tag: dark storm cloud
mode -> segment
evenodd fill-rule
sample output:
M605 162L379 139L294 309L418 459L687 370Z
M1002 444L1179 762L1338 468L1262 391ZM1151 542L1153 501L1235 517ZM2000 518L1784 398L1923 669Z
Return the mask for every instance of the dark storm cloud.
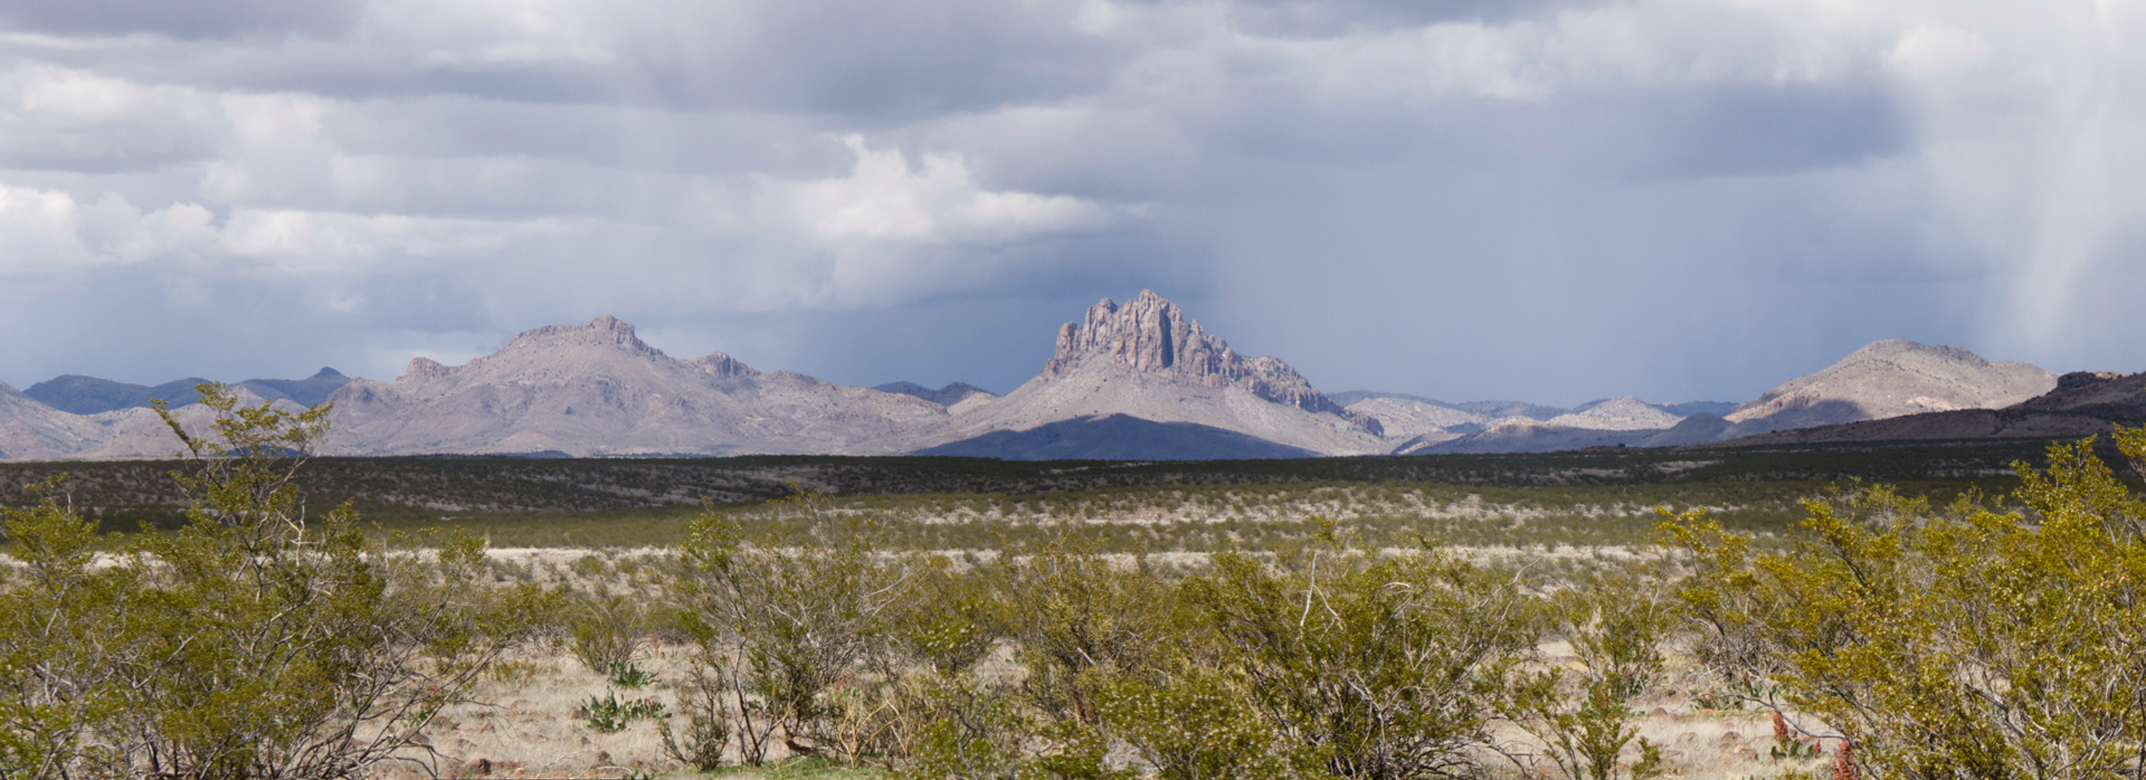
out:
M25 2L0 5L0 28L63 35L105 35L158 34L187 39L196 39L296 33L318 36L335 36L349 33L365 6L359 0L305 0L299 3L282 0L191 0L187 2L166 2L162 0L70 0L66 2Z
M1591 125L1608 135L1641 140L1649 149L1625 158L1633 160L1640 174L1669 179L1714 176L1761 176L1857 165L1910 150L1911 129L1895 96L1873 85L1836 86L1792 85L1742 85L1696 89L1640 99L1645 110L1626 109Z
M1445 22L1496 22L1545 15L1555 10L1586 5L1576 0L1250 0L1231 5L1229 20L1248 33L1281 37L1330 37L1372 30L1422 26Z
M1047 358L1053 329L1099 298L1162 291L1245 353L1280 355L1328 390L1365 386L1457 398L1501 396L1564 403L1631 392L1656 400L1741 399L1882 337L1953 343L2054 368L2130 368L2146 356L2100 334L2134 329L2146 159L2126 141L2146 131L2146 81L2123 55L2141 20L2074 2L2023 10L1654 0L1644 2L948 0L924 4L368 0L348 3L31 3L0 10L0 323L13 338L0 341L0 378L21 385L67 371L154 382L181 375L302 376L320 365L387 379L419 353L459 363L530 327L617 314L681 357L722 348L763 369L797 369L845 382L968 381L1009 390Z
M1036 13L1023 6L987 0L958 0L921 7L801 0L778 3L656 2L585 8L550 20L535 33L474 16L484 6L378 3L352 25L278 25L279 16L250 17L235 6L197 21L202 31L244 32L246 23L296 33L290 37L257 36L233 41L199 40L194 28L161 23L158 14L101 29L86 25L108 17L95 9L44 15L83 20L86 29L61 31L97 33L160 32L176 39L107 41L88 48L15 43L59 62L106 68L146 81L253 90L296 91L364 100L446 94L536 103L624 105L689 110L736 110L836 114L888 123L1009 103L1064 98L1101 88L1138 49L1121 41L1078 33L1060 13Z

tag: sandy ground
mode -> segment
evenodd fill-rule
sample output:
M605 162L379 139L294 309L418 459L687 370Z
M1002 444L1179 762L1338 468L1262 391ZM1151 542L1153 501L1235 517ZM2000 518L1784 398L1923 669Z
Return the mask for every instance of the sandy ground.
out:
M651 721L635 721L622 732L607 735L591 729L577 710L583 701L615 691L619 698L653 698L676 710L676 693L668 682L684 678L682 662L690 648L653 644L641 665L659 675L656 683L642 690L616 690L564 651L541 651L510 657L499 672L488 676L475 693L480 702L448 708L423 734L438 753L441 776L525 778L622 778L635 776L691 774L682 764L665 756L656 726ZM1825 776L1830 770L1831 755L1807 760L1775 760L1769 754L1775 743L1769 716L1753 710L1710 710L1694 707L1693 695L1705 682L1673 668L1655 693L1637 702L1639 735L1662 745L1673 777L1709 780L1774 777L1793 769ZM1541 648L1549 663L1577 664L1562 643L1548 643ZM1498 730L1501 737L1522 745L1527 737L1508 725ZM1526 776L1503 761L1493 767L1510 776ZM397 774L422 778L423 773L408 771ZM1543 777L1558 776L1545 764Z
M651 642L639 664L657 675L657 682L642 690L618 690L559 647L537 648L510 657L474 691L478 703L450 707L423 733L439 755L437 766L443 776L530 778L617 778L663 774L690 774L684 765L665 756L655 723L637 720L620 733L604 734L590 728L578 710L584 701L614 693L622 700L651 698L677 711L677 696L670 683L685 678L685 663L693 648ZM1699 695L1719 690L1687 663L1673 656L1669 671L1653 693L1634 704L1640 736L1662 745L1672 776L1708 780L1773 777L1795 769L1824 776L1830 772L1832 743L1823 745L1828 755L1806 760L1771 758L1776 743L1769 715L1753 710L1702 709L1694 704ZM496 562L529 569L541 581L575 580L574 563L592 555L615 564L631 560L651 561L669 554L656 548L598 551L562 548L508 548L488 551ZM1625 559L1645 555L1639 550L1591 547L1525 551L1500 547L1453 550L1468 557L1491 559L1514 557L1601 557ZM1564 643L1548 643L1539 648L1547 664L1578 665ZM1194 568L1206 564L1206 554L1172 553L1158 556L1160 565ZM1529 737L1507 724L1499 729L1499 737L1527 750ZM1527 776L1503 761L1494 766L1512 776ZM1558 776L1545 764L1543 777Z

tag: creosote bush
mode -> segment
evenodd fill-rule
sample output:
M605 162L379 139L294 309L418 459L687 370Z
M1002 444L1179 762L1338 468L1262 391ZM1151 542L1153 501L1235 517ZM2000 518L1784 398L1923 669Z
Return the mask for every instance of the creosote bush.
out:
M1478 772L1481 750L1493 742L1488 726L1499 714L1498 705L1519 682L1520 663L1533 655L1542 632L1532 599L1519 591L1510 573L1472 565L1428 548L1407 556L1377 556L1350 548L1329 523L1321 543L1288 553L1272 564L1234 553L1217 558L1214 575L1188 580L1182 590L1216 644L1214 667L1235 683L1265 726L1281 737L1275 749L1299 771L1349 778L1407 778L1456 776Z
M2045 471L2018 464L2024 512L1999 512L1972 495L1943 508L1881 488L1853 488L1807 502L1809 539L1786 553L1754 554L1746 537L1726 532L1697 512L1674 516L1665 525L1695 572L1677 591L1702 638L1701 656L1764 695L1763 705L1805 713L1794 725L1817 736L1842 738L1834 774L1884 778L2139 777L2146 738L2146 506L2096 457L2089 441L2051 446ZM2118 429L2115 443L2135 468L2146 464L2146 429Z
M199 387L213 416L208 432L191 432L169 411L157 409L185 447L190 469L172 476L196 501L183 527L110 540L54 497L38 508L0 513L23 568L11 572L0 605L0 680L0 777L337 778L363 775L388 762L429 763L431 754L419 734L442 706L463 699L486 666L522 635L546 598L535 590L470 588L480 566L482 545L466 536L446 539L436 557L387 554L359 532L357 514L346 504L322 516L309 515L293 476L326 429L327 406L293 414L264 405L244 407L221 384Z

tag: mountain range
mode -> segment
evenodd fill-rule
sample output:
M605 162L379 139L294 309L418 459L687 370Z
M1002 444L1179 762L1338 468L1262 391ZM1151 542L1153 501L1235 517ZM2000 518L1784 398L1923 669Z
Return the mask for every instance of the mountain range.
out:
M1058 330L1054 354L1034 378L1002 396L959 382L936 390L903 381L867 387L837 385L794 372L757 370L724 353L680 360L638 339L632 326L607 315L580 326L547 326L523 332L495 353L452 367L420 356L392 381L352 378L327 368L304 380L248 380L232 386L247 400L293 407L333 402L333 428L320 453L332 455L722 456L749 454L931 454L1026 459L1205 459L1540 451L1609 446L1695 446L2091 433L2116 420L2146 419L2146 375L2052 373L2024 363L1989 362L1964 349L1893 340L1872 343L1819 372L1790 380L1746 402L1650 403L1628 395L1562 408L1512 401L1447 402L1408 394L1355 391L1327 395L1280 358L1241 356L1170 301L1149 290L1121 305L1106 298ZM147 387L69 374L18 390L0 382L0 459L28 460L164 457L178 442L148 407L150 398L166 398L188 424L205 424L207 411L192 403L194 378Z

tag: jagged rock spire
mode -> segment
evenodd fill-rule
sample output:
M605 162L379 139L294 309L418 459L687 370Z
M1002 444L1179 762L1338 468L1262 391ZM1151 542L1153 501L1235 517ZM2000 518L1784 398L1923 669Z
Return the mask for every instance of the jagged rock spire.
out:
M1044 366L1045 377L1056 378L1089 361L1102 360L1183 383L1211 387L1238 386L1265 399L1314 412L1332 412L1376 434L1382 429L1377 419L1351 412L1310 386L1307 380L1283 361L1270 357L1244 358L1183 313L1174 303L1150 290L1120 306L1107 298L1088 309L1082 321L1065 323L1058 333L1056 355Z

